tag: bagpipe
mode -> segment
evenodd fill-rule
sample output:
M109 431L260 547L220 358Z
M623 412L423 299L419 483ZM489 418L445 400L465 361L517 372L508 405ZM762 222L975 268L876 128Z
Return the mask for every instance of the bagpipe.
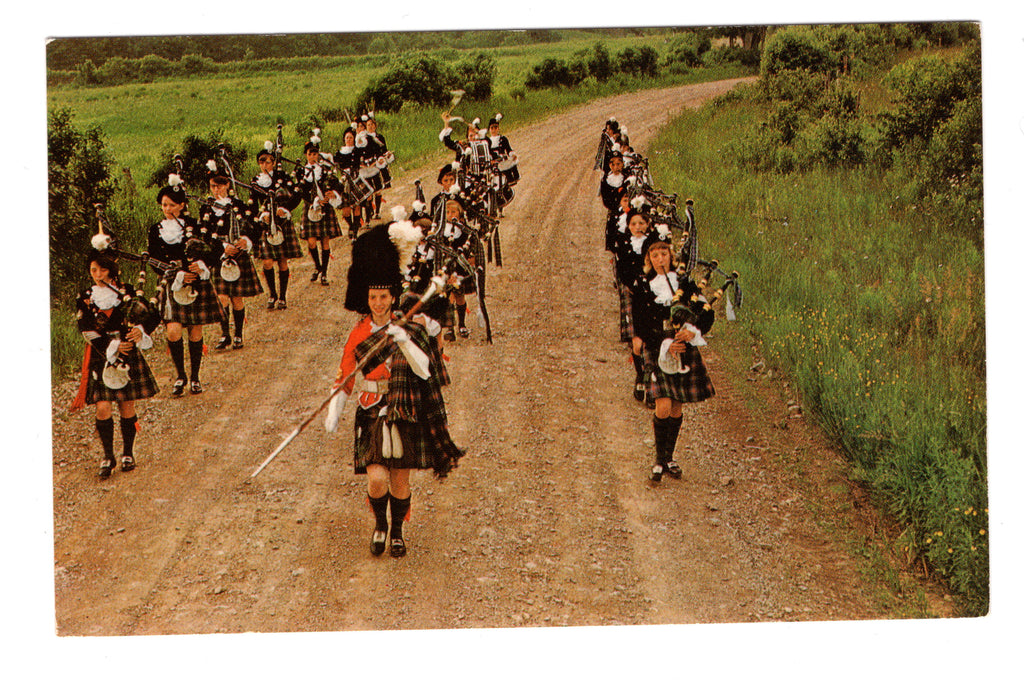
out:
M265 189L255 182L249 186L251 196L263 196L260 205L260 214L268 214L268 219L264 237L268 244L276 247L284 242L284 233L278 224L277 207L278 202L286 202L292 196L288 189L280 186L280 182L274 188L273 173L281 170L282 153L284 145L283 140L283 124L278 123L275 143L266 140L264 146L265 150L273 155L274 164L271 176L271 186Z

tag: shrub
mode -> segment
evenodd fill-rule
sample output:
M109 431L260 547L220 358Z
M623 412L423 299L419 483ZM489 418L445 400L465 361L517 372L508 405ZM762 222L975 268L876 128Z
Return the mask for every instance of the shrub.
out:
M212 72L216 70L216 66L212 59L195 54L184 54L180 60L181 67L186 74L193 75Z
M603 82L609 78L614 73L614 69L609 52L602 42L597 42L592 49L592 54L587 62L587 73L599 82Z
M455 73L455 80L466 92L466 97L471 100L482 101L488 99L492 93L492 87L496 66L494 59L483 53L478 53L457 64L454 69Z
M711 48L710 38L703 32L687 32L674 36L670 41L665 54L665 64L670 67L677 64L693 67L699 66L702 62L702 58Z
M147 55L139 60L138 67L139 74L143 79L148 80L173 74L176 69L174 63L162 57L155 55Z
M73 114L68 108L49 113L48 122L48 211L51 278L51 295L55 301L74 291L76 283L80 281L84 266L84 259L90 247L90 236L96 233L95 202L107 203L114 192L115 183L110 170L112 162L105 148L102 131L98 128L90 128L83 132L73 125Z
M619 71L626 74L649 78L657 76L659 59L657 51L649 46L644 46L638 49L625 48L617 57Z
M837 64L836 56L824 45L812 29L797 27L782 30L768 38L763 49L761 61L761 76L766 80L770 80L787 71L799 70L813 73L830 74L835 71Z
M166 150L160 157L167 160L150 176L149 185L155 187L165 186L170 173L180 173L174 161L175 153L182 156L184 169L180 174L190 196L204 197L208 194L207 163L210 159L220 159L219 149L223 146L225 155L237 175L247 159L247 153L244 146L235 146L225 139L224 131L220 129L209 132L205 137L191 133L184 137L179 150Z
M556 87L572 87L583 81L577 69L570 69L569 65L561 59L550 57L544 59L540 64L533 67L532 73L528 74L525 83L527 88L534 89Z
M431 56L421 53L405 57L387 72L367 86L358 99L356 110L365 109L371 101L377 110L384 111L397 112L407 103L436 106L442 106L450 100L450 92L456 81L453 69L441 61Z

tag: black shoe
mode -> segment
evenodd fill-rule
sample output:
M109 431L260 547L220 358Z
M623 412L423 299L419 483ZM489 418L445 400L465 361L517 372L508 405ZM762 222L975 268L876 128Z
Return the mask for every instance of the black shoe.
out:
M444 340L449 341L455 341L456 337L454 331L449 328L445 330L444 336Z
M311 276L310 281L312 283L316 282L317 280L320 276L320 272L318 271L314 271Z
M676 479L680 479L682 474L681 468L676 461L672 460L663 465L668 475Z
M109 478L116 464L113 458L104 458L101 462L99 473L99 477L104 480Z
M276 306L278 310L283 310L287 309L287 304L286 299L282 298L277 301L277 302Z
M267 304L267 310L275 310L277 307L277 299L273 298L269 298Z
M190 382L190 386L189 391L193 395L202 393L203 389L201 384L199 380L194 380Z
M663 471L663 466L659 464L653 466L650 475L650 482L660 482L662 477Z
M633 396L636 401L640 402L644 402L645 398L645 389L643 384L638 382L635 385L633 392Z
M121 471L126 472L133 470L135 467L135 461L133 455L123 455L121 462Z
M407 549L403 539L400 537L392 537L390 540L390 555L396 558L405 556Z
M459 328L459 335L463 338L468 338L470 333L468 328L464 326L463 326Z
M387 530L377 530L375 529L372 534L370 550L372 555L379 556L384 552L386 546Z
M185 378L177 378L172 386L171 395L175 397L179 397L183 395L186 382Z
M234 337L232 344L232 349L240 349L244 347L243 341L241 337Z
M222 336L215 345L214 348L216 350L222 350L226 349L230 345L231 341L228 336Z
M320 275L320 284L323 286L329 286L329 281L325 273Z

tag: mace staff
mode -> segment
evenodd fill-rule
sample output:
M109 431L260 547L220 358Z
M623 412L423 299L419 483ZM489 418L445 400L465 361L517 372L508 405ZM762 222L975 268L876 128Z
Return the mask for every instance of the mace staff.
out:
M365 363L388 343L389 337L385 335L379 342L375 344L357 364L355 368L347 375L321 404L281 442L278 446L248 478L253 479L265 468L303 431L308 427L321 411L325 409L349 381L361 370ZM402 326L412 319L430 298L434 296L443 286L443 281L439 277L431 278L431 283L421 297L409 310L398 317L392 324Z

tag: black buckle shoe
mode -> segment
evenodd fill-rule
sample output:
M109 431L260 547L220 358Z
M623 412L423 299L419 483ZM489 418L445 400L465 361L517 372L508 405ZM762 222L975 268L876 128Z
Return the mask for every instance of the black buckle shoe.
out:
M183 395L186 382L185 378L177 378L172 386L171 395L175 397L179 397Z
M635 386L633 392L633 396L636 401L640 402L644 402L645 398L645 389L643 383L635 383Z
M275 310L277 307L277 299L273 298L269 298L267 302L267 310Z
M668 475L676 479L680 479L682 474L681 468L676 461L672 460L664 464L664 469Z
M287 304L286 299L282 298L277 301L277 302L276 306L278 310L283 310L287 309Z
M104 458L101 462L99 473L99 477L104 480L109 478L116 464L113 458Z
M203 389L201 384L198 380L194 380L190 382L190 393L194 395L202 393Z
M135 468L135 461L133 455L123 455L121 462L121 471L125 472L129 472Z
M444 341L455 341L456 337L454 332L451 328L447 328L444 333Z
M396 558L406 556L407 549L402 537L392 537L390 540L390 556Z
M459 328L459 335L463 338L468 338L470 333L468 328L464 326L463 326Z
M660 482L662 478L663 470L663 466L659 464L653 466L649 477L651 482Z
M323 286L329 286L329 281L325 273L320 275L320 284Z
M312 283L316 282L319 277L320 277L320 272L316 269L312 274L310 278L310 282Z
M222 336L215 345L214 348L216 350L222 350L226 349L230 345L231 341L228 336Z
M386 545L387 534L386 530L377 530L375 529L372 535L370 549L373 556L380 556L384 552Z
M240 349L244 347L243 341L241 337L234 337L232 344L232 349Z

